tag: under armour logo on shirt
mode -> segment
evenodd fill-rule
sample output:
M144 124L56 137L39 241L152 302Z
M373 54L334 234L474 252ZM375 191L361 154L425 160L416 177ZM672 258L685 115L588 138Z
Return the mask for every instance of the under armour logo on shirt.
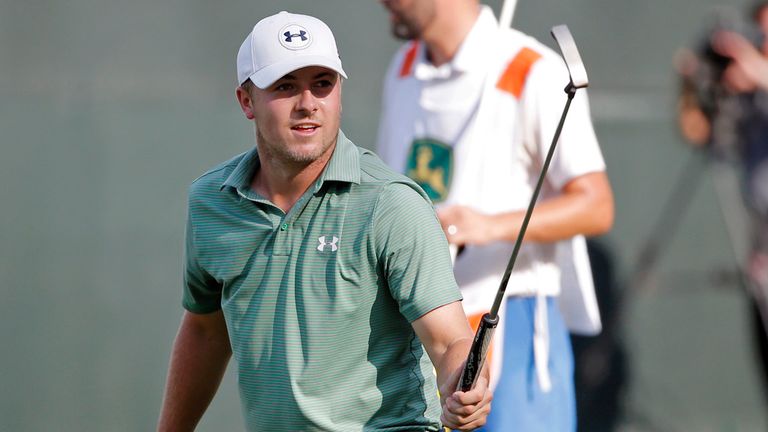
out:
M339 238L335 236L332 236L332 241L326 241L327 236L322 236L318 238L319 244L317 250L324 252L329 245L330 247L330 251L335 253L338 249L338 245Z
M294 34L290 33L290 31L287 31L284 33L285 39L286 37L285 41L290 43L294 37L300 37L302 41L306 41L308 39L306 36L306 31L302 30L298 33Z

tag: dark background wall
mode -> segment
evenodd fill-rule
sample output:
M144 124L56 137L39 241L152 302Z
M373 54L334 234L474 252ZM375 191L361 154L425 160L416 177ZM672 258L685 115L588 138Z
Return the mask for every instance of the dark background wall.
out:
M181 259L187 185L208 167L253 145L252 129L242 118L234 98L236 52L243 38L259 18L283 10L317 15L334 29L349 78L344 87L344 130L357 144L372 148L379 111L380 83L389 58L397 46L388 33L387 15L376 1L267 1L141 0L113 2L86 0L0 0L0 295L0 431L133 431L153 429L159 409L170 348L180 316ZM628 353L630 377L623 397L622 431L750 431L766 429L766 416L750 345L745 301L735 282L711 277L716 270L733 268L744 253L745 232L735 231L736 253L730 243L708 171L703 174L680 224L666 239L663 259L644 290L628 297L619 331ZM590 75L593 113L616 193L617 220L614 232L602 239L615 261L620 290L627 290L638 254L689 154L677 135L674 120L676 82L671 61L676 49L695 40L714 2L695 0L640 1L570 0L520 1L515 26L549 43L548 29L567 22L579 45ZM240 430L242 426L235 378L230 371L199 431ZM734 185L726 209L743 224ZM488 2L498 13L500 1Z

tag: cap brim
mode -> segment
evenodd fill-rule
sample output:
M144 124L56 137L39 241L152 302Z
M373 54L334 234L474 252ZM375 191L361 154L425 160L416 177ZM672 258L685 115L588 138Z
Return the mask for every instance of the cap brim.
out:
M325 56L302 56L283 61L263 68L253 74L249 77L256 87L261 89L265 89L284 76L292 72L306 67L315 66L324 67L330 69L339 73L343 78L348 78L342 67L340 61L329 58Z

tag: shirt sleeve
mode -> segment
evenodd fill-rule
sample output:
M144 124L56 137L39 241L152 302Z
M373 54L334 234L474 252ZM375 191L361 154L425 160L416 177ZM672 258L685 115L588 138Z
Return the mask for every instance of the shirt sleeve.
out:
M461 299L461 295L455 280L450 259L448 244L434 210L426 198L410 185L403 183L392 183L385 187L378 199L374 213L374 232L377 252L382 263L390 293L398 304L400 311L410 323L434 309Z
M200 266L198 259L198 252L195 246L195 210L192 197L190 200L186 229L183 295L182 304L185 309L193 313L205 314L220 310L222 286L208 273Z
M567 100L567 95L563 90L569 81L567 70L561 59L546 56L535 64L527 81L523 101L526 123L530 132L526 139L532 140L535 146L539 161L542 165L550 146ZM569 181L582 175L605 170L605 164L592 123L586 90L582 89L577 91L573 99L548 172L548 180L555 190L560 190Z

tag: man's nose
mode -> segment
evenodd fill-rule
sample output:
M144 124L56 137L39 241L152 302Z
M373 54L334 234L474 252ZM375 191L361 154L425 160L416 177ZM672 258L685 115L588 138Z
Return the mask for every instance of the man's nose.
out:
M305 89L300 93L299 98L296 109L302 112L312 113L318 109L318 102L316 97L310 89Z

